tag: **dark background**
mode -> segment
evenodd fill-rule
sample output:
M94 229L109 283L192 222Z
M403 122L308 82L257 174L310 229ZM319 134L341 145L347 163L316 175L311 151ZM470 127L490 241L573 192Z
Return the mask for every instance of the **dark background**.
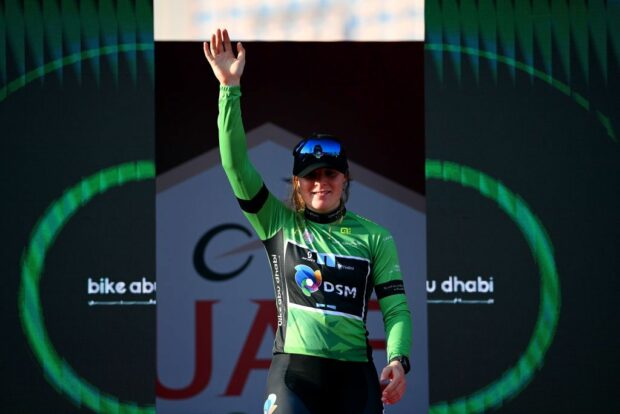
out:
M93 412L75 404L49 381L27 341L19 316L18 297L21 275L21 259L36 224L51 204L84 178L117 164L154 159L154 102L151 52L113 53L60 66L46 75L35 76L33 81L9 92L0 102L0 190L3 196L0 230L3 237L0 259L3 264L0 307L3 332L0 361L2 380L0 411L4 413L58 413ZM103 393L143 406L154 405L155 351L155 306L87 306L87 278L107 277L120 280L155 279L154 243L155 237L154 180L145 180L110 189L80 208L60 232L48 251L39 286L45 327L54 348L76 373ZM0 88L43 63L53 61L55 55L66 56L77 50L107 45L96 30L94 39L74 26L81 21L69 7L65 7L66 25L59 24L51 13L44 22L35 20L37 7L31 2L27 11L19 1L17 9L0 6L5 19L0 24L0 30L4 36L0 49L5 58ZM111 19L116 35L132 33L135 40L139 37L135 22L132 29L119 26L115 16ZM104 32L109 28L101 22L111 16L99 11L94 20ZM86 9L82 9L82 23L91 22ZM46 27L48 36L31 36Z
M423 59L423 44L419 42L243 42L248 57L242 81L242 107L245 130L249 131L269 121L302 137L315 132L330 133L342 138L350 159L424 195L424 178L421 168L424 162ZM156 148L157 174L162 173L216 146L217 142L209 137L217 137L217 101L219 86L203 53L201 42L156 42Z
M567 94L543 80L500 60L464 53L427 51L425 65L426 158L460 163L486 173L520 196L542 223L553 246L553 252L559 276L561 299L559 320L553 340L531 382L494 410L504 413L550 413L619 412L620 404L614 393L619 365L620 336L617 329L620 317L616 310L620 260L620 146L618 139L620 85L617 48L611 40L617 28L595 19L597 11L590 9L588 34L571 28L566 36L552 36L568 18L566 14L530 15L496 15L456 17L444 1L442 11L443 23L429 21L427 40L429 44L448 44L463 47L479 41L477 52L492 50L495 54L528 63L571 90ZM457 273L473 277L495 272L496 303L490 307L429 305L430 405L465 397L496 380L517 361L530 339L538 313L541 275L519 228L491 201L470 188L431 179L427 181L428 279ZM532 49L528 52L518 25L534 27ZM576 41L588 40L589 53L580 56ZM614 131L611 135L599 118L601 113L608 117ZM498 26L487 40L482 30L484 24ZM574 94L580 94L590 103L587 109L577 103ZM439 29L454 28L457 35L451 38ZM599 45L598 33L605 33L609 42ZM478 37L466 38L466 32L476 28ZM516 26L507 26L502 17L516 21ZM561 60L562 52L570 56L566 66ZM509 30L513 37L501 37L501 31Z

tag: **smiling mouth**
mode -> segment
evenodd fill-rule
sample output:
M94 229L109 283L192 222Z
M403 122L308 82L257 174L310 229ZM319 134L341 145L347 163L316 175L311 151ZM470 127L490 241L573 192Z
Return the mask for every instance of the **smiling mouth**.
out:
M316 191L311 194L318 195L326 195L332 192L330 191L325 190L321 191Z

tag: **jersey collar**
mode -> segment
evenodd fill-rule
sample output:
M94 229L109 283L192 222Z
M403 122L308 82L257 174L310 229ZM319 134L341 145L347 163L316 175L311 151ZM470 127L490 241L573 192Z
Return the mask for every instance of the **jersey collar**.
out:
M306 219L322 224L332 223L342 218L346 213L346 209L343 203L337 209L331 212L327 213L319 213L312 211L308 208L304 209L304 215Z

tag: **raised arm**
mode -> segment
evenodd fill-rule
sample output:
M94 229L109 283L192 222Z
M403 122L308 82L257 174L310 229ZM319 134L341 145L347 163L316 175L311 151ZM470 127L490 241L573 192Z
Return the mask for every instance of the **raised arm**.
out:
M245 50L239 41L237 45L237 57L235 57L227 30L219 30L211 36L211 42L204 42L203 48L205 56L220 84L218 125L220 153L223 167L236 197L244 214L256 231L259 237L264 240L274 235L279 228L284 206L268 192L261 177L248 158L247 141L242 120L240 100L241 96L240 81L245 65Z
M211 37L211 42L204 42L203 47L205 56L221 85L232 86L239 86L241 77L245 66L245 50L240 42L237 43L237 58L233 53L231 41L227 29L222 30L218 29Z

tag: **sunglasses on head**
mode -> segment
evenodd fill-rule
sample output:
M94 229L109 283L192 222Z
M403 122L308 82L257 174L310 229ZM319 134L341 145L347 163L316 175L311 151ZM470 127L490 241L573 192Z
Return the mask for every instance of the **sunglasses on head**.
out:
M294 153L295 156L306 156L311 155L318 159L324 156L339 157L342 149L340 142L330 139L309 138L309 139L303 141L295 148Z

